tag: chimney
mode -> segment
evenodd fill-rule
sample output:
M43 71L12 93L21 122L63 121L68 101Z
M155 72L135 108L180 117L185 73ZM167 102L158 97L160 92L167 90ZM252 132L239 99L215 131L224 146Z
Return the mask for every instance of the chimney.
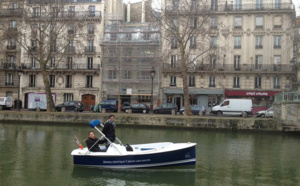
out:
M127 22L130 22L130 15L131 17L130 13L130 9L131 7L130 0L127 5Z
M146 1L142 0L142 17L141 22L145 22L145 2Z

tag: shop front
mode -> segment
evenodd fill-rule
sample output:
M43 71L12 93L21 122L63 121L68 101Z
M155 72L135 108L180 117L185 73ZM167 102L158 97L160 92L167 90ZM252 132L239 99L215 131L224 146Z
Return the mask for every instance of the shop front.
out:
M190 104L203 105L207 110L207 112L210 112L212 106L216 105L221 101L223 100L223 96L224 90L222 89L196 89L192 88L194 89L189 89L189 98ZM165 88L163 91L163 103L175 103L178 107L179 109L184 106L183 91L183 89L175 88Z
M254 116L258 111L265 110L272 106L274 101L274 95L282 92L276 91L256 91L248 90L250 91L244 90L225 90L224 94L225 96L225 98L230 98L247 99L251 99L253 104L252 114L253 112Z

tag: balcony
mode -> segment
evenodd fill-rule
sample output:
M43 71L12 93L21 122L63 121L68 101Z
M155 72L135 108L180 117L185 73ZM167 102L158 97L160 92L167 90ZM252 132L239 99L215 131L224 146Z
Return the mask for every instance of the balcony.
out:
M261 85L255 85L255 87L254 85L255 89L261 89Z
M274 45L274 49L281 49L281 45Z
M276 89L280 89L280 85L274 85L274 87L272 88Z
M8 45L7 48L7 50L16 50L16 45Z
M176 83L170 83L170 86L176 86Z
M189 85L187 86L191 87L195 87L195 83L189 83Z
M103 0L60 0L59 2L67 4L71 3L74 4L79 3L77 4L82 3L98 3L102 1ZM28 0L28 2L26 3L31 4L39 4L40 2L40 0ZM47 2L47 0L45 0L42 2ZM50 2L53 0L48 0Z
M209 84L209 87L216 87L216 85L214 84Z
M14 63L3 63L3 69L6 70L15 70L16 68L16 64Z
M241 49L241 45L236 45L235 44L234 49Z
M0 17L21 17L22 15L22 11L17 9L0 9Z
M5 82L5 86L14 86L14 82Z
M234 29L242 29L242 26L234 26Z
M192 44L192 46L191 44L189 48L192 49L196 49L197 47L197 45L196 44Z
M86 86L84 87L89 88L93 88L93 85L91 84L86 84Z
M75 52L75 46L69 46L67 47L65 52L67 53L71 53Z
M35 83L29 83L29 87L35 87Z
M233 88L240 88L240 85L233 85Z
M96 47L94 46L86 46L85 48L85 52L88 53L95 53L96 49Z
M263 49L263 45L256 45L255 48L258 49Z
M72 84L69 84L67 83L65 88L72 88Z
M54 16L53 12L42 12L34 13L34 12L28 15L29 18L33 18L33 19L37 18L42 19L52 19L50 18L59 19L71 19L69 18L75 19L92 18L98 18L98 19L102 17L102 15L101 11L62 11L55 13L55 15Z
M28 52L32 52L30 53L34 52L38 52L38 47L36 46L32 46L28 48Z
M100 66L98 63L97 65L95 64L92 66L88 66L85 64L80 64L74 63L70 64L64 63L59 63L59 64L55 66L55 70L58 71L65 70L69 71L78 70L86 70L99 71L100 67ZM38 63L36 63L33 67L31 63L22 63L21 65L23 70L40 70L40 64ZM48 64L47 69L54 69L54 66L49 65Z

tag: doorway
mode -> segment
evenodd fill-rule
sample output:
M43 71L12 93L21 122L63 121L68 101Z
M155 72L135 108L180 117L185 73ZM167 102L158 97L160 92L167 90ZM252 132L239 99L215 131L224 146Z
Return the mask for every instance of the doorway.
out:
M177 106L179 111L181 107L181 103L182 101L181 96L176 96L174 97L173 98L173 104L174 102Z
M94 104L95 106L95 95L87 94L86 95L82 95L82 101L85 107L83 108L87 111L91 110L91 109Z

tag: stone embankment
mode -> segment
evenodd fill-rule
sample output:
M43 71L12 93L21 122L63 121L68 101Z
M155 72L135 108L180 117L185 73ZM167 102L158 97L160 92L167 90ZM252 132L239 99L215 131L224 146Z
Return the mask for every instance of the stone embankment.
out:
M116 118L117 125L135 126L164 127L182 127L187 128L210 129L239 130L252 130L275 131L281 131L282 129L281 125L277 124L273 119L257 118L226 117L196 116L186 117L179 115L171 116L173 115L128 114L115 114ZM38 124L82 124L87 124L91 121L97 119L101 121L101 122L105 122L110 114L108 113L104 114L98 113L81 113L63 112L65 113L57 112L52 113L42 112L35 112L23 111L19 112L15 111L0 111L0 121L1 123Z

